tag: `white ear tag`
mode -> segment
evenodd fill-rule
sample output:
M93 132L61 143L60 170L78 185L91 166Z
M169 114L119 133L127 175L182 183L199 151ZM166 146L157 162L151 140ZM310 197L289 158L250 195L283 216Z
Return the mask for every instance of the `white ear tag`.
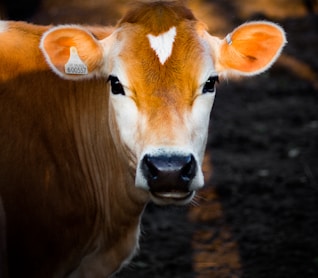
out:
M226 41L230 46L232 43L232 39L231 34L228 34L225 39L226 39Z
M88 69L84 62L81 60L77 52L77 50L75 47L71 47L70 50L70 57L68 61L65 65L65 72L66 74L81 75L87 75L88 73Z

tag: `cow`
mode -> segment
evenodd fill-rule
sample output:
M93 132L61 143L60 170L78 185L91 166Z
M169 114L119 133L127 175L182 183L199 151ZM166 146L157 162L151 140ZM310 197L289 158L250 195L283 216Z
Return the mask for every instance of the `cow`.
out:
M191 203L197 190L203 187L204 181L201 167L207 139L209 119L216 91L215 86L219 79L234 76L252 76L267 70L279 56L287 40L281 26L265 21L256 21L243 24L222 39L209 34L205 25L197 19L183 1L168 1L142 1L134 4L115 27L100 27L76 25L41 26L23 22L0 21L0 193L3 209L1 224L5 229L5 237L3 262L7 262L8 277L56 278L61 277L109 277L130 260L137 250L140 231L140 219L146 204L151 200L158 205L183 205Z

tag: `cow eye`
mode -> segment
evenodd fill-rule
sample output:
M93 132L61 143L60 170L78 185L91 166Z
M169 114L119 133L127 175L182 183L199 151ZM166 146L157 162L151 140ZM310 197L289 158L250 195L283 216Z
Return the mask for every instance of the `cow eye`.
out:
M215 83L218 82L219 82L219 80L218 76L211 76L206 82L204 85L202 92L203 94L208 93L214 93L215 91Z
M109 75L111 76L109 76L107 81L110 81L111 85L111 90L114 95L120 95L118 94L125 95L125 92L123 87L118 78L115 76Z

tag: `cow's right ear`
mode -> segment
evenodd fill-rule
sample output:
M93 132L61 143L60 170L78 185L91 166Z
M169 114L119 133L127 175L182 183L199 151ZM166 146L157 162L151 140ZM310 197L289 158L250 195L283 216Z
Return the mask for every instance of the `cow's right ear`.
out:
M47 62L53 71L60 76L66 79L78 79L89 78L98 73L103 65L103 48L99 41L88 31L83 28L76 26L58 26L47 31L42 37L40 47L45 57Z

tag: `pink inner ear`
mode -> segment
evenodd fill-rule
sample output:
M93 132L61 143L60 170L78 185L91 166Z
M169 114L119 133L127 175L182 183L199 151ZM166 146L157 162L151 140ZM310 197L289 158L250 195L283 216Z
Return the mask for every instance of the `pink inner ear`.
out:
M54 34L48 34L43 42L43 48L51 66L55 67L59 72L64 73L64 66L67 62L69 58L70 53L69 46L68 47L62 44L60 40L54 41Z
M221 46L220 57L220 63L222 68L226 70L235 70L247 75L251 75L259 73L269 68L279 55L286 41L284 31L279 27L273 23L261 22L254 23L250 23L240 26L233 32L231 36L226 38Z
M103 54L102 48L98 41L87 31L78 27L58 27L50 30L43 36L41 46L43 52L46 57L49 64L56 73L64 77L68 76L65 70L65 66L68 62L70 58L70 50L72 46L76 48L78 57L87 68L89 73L95 71L102 64Z

